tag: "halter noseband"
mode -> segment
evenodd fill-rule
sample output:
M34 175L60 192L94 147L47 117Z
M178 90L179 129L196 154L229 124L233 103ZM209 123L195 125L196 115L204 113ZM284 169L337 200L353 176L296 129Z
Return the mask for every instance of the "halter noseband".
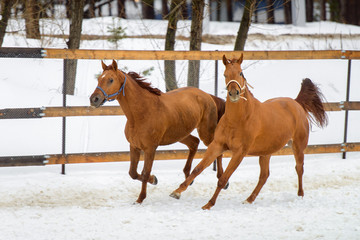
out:
M243 72L241 72L240 75L241 76L244 78L245 82L244 81L244 86L241 86L239 82L236 80L231 80L227 83L226 88L227 89L230 84L234 82L235 83L237 84L240 89L240 98L241 98L247 101L247 98L246 98L242 96L245 92L246 87L249 86L252 88L253 88L247 81L244 75L243 76Z
M117 98L112 99L108 99L118 95L122 90L123 92L123 96L125 96L125 94L124 89L127 77L126 74L124 74L125 78L123 85L121 87L116 93L109 95L99 86L97 86L97 89L102 90L100 91L104 94L105 98L104 102L108 101L110 102L115 100Z

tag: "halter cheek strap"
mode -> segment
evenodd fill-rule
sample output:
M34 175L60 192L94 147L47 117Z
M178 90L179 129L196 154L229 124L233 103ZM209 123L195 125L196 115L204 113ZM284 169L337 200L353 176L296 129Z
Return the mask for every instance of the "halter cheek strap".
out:
M104 102L108 101L110 102L115 100L117 98L112 99L108 99L111 98L115 96L116 96L121 93L121 91L123 92L123 96L125 96L125 92L124 90L127 77L126 74L124 74L125 78L124 82L120 89L117 92L110 95L109 95L99 86L97 86L97 90L98 89L104 94L105 98Z

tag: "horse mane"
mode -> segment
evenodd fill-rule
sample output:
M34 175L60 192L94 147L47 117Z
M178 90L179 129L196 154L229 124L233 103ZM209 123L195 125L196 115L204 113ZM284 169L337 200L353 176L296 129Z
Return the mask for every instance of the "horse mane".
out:
M128 72L127 75L128 75L133 79L134 79L137 84L141 87L149 91L149 92L154 94L160 96L162 92L157 88L152 87L151 84L152 83L145 82L146 78L143 77L138 74L139 73L133 72Z

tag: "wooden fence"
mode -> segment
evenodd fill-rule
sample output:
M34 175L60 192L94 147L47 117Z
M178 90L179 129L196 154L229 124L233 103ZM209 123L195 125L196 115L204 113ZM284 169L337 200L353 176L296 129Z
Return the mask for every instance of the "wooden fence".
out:
M360 102L350 102L349 98L351 63L351 59L360 59L360 51L247 51L243 52L229 51L141 51L105 50L70 50L66 49L18 48L0 48L0 58L40 58L65 59L116 59L139 60L220 60L224 54L229 57L238 57L242 52L246 60L296 60L319 59L344 59L348 61L347 89L346 98L345 102L335 103L326 103L326 111L345 111L344 142L339 144L309 145L305 152L306 154L325 153L343 153L344 158L346 152L356 151L360 151L360 143L346 143L348 110L360 110ZM66 154L64 146L66 117L81 116L122 115L123 113L121 107L104 107L99 108L83 107L66 107L66 96L64 93L64 107L0 109L0 119L31 118L54 117L63 117L63 154L31 156L14 156L0 157L0 166L17 166L36 165L63 164L63 174L64 172L64 164L73 163L105 162L118 161L129 161L129 152L95 153L90 153ZM170 150L166 151L157 151L155 158L156 160L169 159L186 159L188 151L184 150ZM287 155L292 153L290 147L285 147L273 155ZM194 158L202 158L204 154L205 150L199 150ZM231 152L225 152L224 157L231 157Z

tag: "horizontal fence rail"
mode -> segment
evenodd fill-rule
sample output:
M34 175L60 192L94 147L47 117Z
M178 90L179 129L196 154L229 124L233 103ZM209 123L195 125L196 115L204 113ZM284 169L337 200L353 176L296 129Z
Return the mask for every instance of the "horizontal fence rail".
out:
M85 153L69 154L61 155L63 154L33 156L9 157L0 157L0 167L21 166L25 166L63 164L90 163L113 162L120 162L129 161L129 152L103 152L99 153ZM337 153L360 151L360 143L344 143L340 144L312 145L307 146L304 152L306 154ZM188 150L157 150L155 156L154 160L186 159L188 154ZM288 155L292 154L292 150L290 146L286 146L272 155ZM202 149L199 149L194 158L199 159L203 158L206 150ZM222 157L229 158L232 156L231 151L225 151ZM143 152L140 157L140 160L144 160Z
M75 50L65 49L37 48L0 48L0 58L32 58L55 59L64 59L64 66L67 59L95 59L138 60L221 60L224 54L229 58L237 58L243 53L246 60L320 60L341 59L348 60L348 72L346 100L342 102L325 103L325 111L345 111L347 116L348 110L360 110L360 102L353 102L349 101L350 78L351 62L352 59L360 60L360 51L336 50L310 51L147 51L125 50L89 50L79 49ZM0 167L7 166L32 166L37 165L41 166L53 164L63 164L63 169L62 173L64 173L64 164L77 163L108 162L112 162L129 161L129 152L89 153L80 153L66 154L65 148L66 124L65 117L89 116L124 115L120 106L104 106L100 108L95 108L83 106L75 107L66 107L66 95L64 91L63 95L64 101L63 107L19 108L13 109L0 109L0 119L19 119L53 117L63 117L63 150L61 154L30 156L6 156L0 157ZM345 118L344 143L338 144L310 145L305 149L305 154L334 153L343 153L343 159L346 152L360 151L360 142L346 143L347 129L347 117ZM182 159L186 159L188 154L188 150L171 150L161 151L156 151L155 160ZM284 147L273 155L287 155L292 154L292 149L288 146ZM198 150L194 158L203 158L204 154L206 150ZM226 151L223 157L231 157L231 151ZM65 80L67 75L64 70L64 89L66 89ZM143 154L140 159L143 160Z
M98 50L76 49L62 49L40 48L0 48L0 58L39 58L62 59L95 59L140 60L221 60L224 54L229 58L238 57L243 53L246 60L298 60L321 59L360 59L360 51L338 50L306 51L156 51L122 50Z
M83 106L78 107L53 107L31 108L22 108L4 109L0 109L0 119L12 119L31 118L54 117L63 117L86 116L93 116L120 115L124 115L124 113L120 106L103 106L98 108ZM325 103L325 110L328 111L357 110L360 110L360 102L332 102L330 103Z

